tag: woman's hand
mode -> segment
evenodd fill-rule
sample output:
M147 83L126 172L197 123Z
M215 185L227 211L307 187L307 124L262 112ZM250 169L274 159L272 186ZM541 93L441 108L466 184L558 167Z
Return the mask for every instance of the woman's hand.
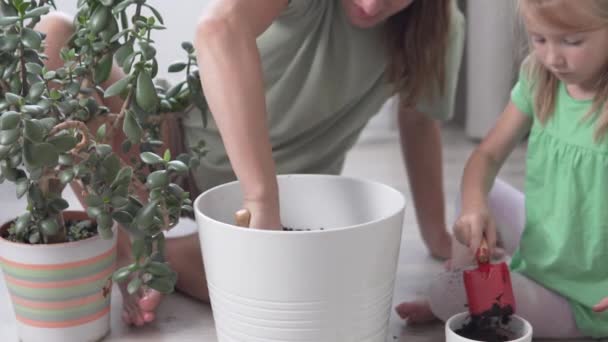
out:
M258 229L281 230L282 226L280 219L280 209L277 201L244 201L244 208L248 209L251 215L249 227Z
M457 240L464 245L468 246L473 254L476 254L484 236L487 240L490 256L495 249L497 238L496 227L487 207L481 207L464 210L456 222L454 228L454 233Z

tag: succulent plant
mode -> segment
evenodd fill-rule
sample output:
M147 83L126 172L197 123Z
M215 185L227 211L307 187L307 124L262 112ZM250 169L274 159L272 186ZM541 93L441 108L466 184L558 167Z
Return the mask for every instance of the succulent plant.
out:
M163 259L164 233L176 225L183 214L192 210L189 194L174 181L179 177L187 176L191 167L196 167L205 151L203 141L192 149L193 155L183 154L174 158L169 150L162 147L161 128L163 121L194 104L207 113L192 45L186 42L182 44L187 59L168 66L169 72L185 72L185 80L166 90L154 82L159 69L152 37L154 32L165 28L161 14L144 0L78 0L78 13L74 20L75 33L61 52L62 66L54 70L45 68L44 46L46 37L35 29L35 25L56 5L50 0L0 0L0 122L0 180L16 183L16 197L27 197L27 208L16 218L11 232L17 241L30 244L68 242L68 232L62 214L69 204L62 196L64 188L72 183L86 202L88 216L96 222L99 235L104 238L111 238L113 223L117 223L131 235L134 263L117 271L113 278L118 281L129 280L128 290L133 293L144 285L167 294L173 290L176 276ZM105 89L100 85L109 79L113 63L121 67L126 76ZM125 101L120 112L112 113L101 100L118 95Z

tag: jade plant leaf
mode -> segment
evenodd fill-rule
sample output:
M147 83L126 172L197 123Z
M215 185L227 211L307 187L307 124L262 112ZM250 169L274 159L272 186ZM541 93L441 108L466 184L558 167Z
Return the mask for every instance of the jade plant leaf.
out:
M126 76L109 87L108 88L104 93L104 97L107 98L118 95L124 91L127 87L129 84L129 78L130 77Z
M36 50L40 49L42 41L42 39L39 33L31 29L26 27L25 29L24 27L22 34L23 34L22 39L23 44L28 47L32 49Z
M140 156L140 157L144 163L150 164L154 164L163 163L164 159L162 158L158 155L152 152L143 152Z
M131 110L127 110L125 114L123 125L123 131L127 137L133 144L137 144L140 140L142 135L142 128L137 120L136 121L135 115Z
M144 110L149 113L155 113L158 107L159 103L159 99L150 74L146 71L141 71L138 76L137 80L136 95L136 103Z

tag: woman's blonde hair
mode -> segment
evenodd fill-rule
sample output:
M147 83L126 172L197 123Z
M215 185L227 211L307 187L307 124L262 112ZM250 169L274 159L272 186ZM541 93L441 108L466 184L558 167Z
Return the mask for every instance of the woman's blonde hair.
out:
M416 0L405 9L389 18L387 24L387 44L389 57L387 71L389 81L395 85L395 91L401 95L401 100L406 105L413 105L423 98L430 99L443 93L445 87L446 73L445 57L447 53L450 19L451 0Z
M536 20L542 20L548 24L568 30L575 30L580 31L592 29L596 29L601 26L608 25L608 0L588 0L584 1L558 0L518 0L518 8L521 18L527 17ZM530 52L524 61L523 66L524 75L530 82L530 86L533 91L534 107L535 114L541 123L545 124L553 114L555 109L557 92L560 80L549 70ZM596 85L597 90L594 96L591 109L583 119L587 120L597 118L594 138L596 142L600 142L605 136L608 131L608 64L598 79ZM585 6L585 2L590 6Z

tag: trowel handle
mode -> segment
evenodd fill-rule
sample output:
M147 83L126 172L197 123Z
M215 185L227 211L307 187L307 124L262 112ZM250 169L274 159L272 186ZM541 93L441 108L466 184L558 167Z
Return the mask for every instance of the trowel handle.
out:
M487 241L485 237L482 237L481 243L477 251L476 256L477 262L481 264L486 263L490 261L489 249Z
M235 214L235 221L237 226L244 227L249 227L251 218L251 214L249 210L247 209L239 209Z

